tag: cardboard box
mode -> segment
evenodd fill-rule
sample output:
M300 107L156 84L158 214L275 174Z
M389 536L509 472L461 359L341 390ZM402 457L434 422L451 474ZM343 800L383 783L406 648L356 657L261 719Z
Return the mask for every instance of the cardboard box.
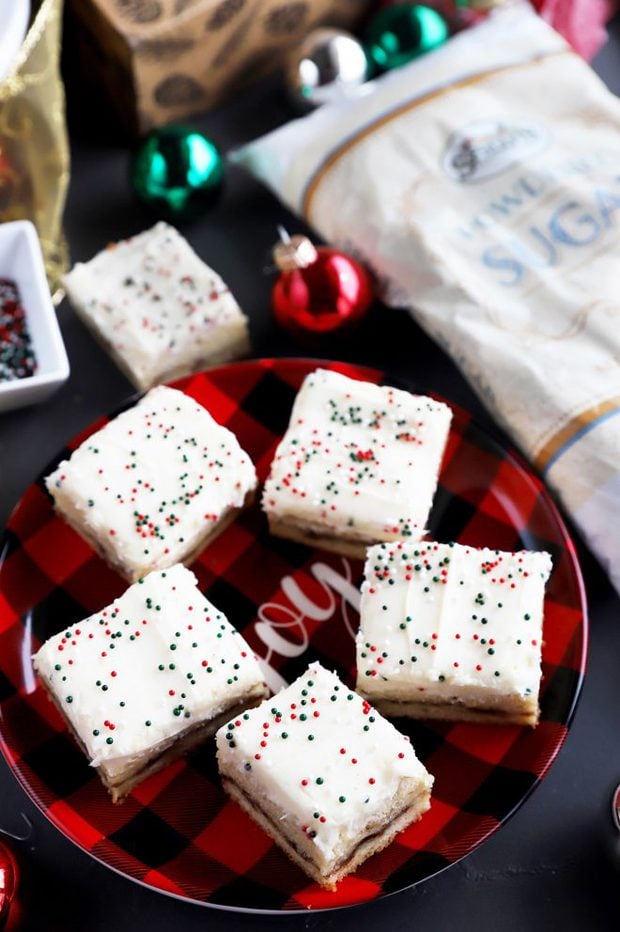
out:
M78 36L89 72L103 85L124 122L132 132L142 133L152 128L206 111L220 102L233 91L277 67L289 49L320 24L351 29L370 5L369 0L71 0L70 6L78 28Z

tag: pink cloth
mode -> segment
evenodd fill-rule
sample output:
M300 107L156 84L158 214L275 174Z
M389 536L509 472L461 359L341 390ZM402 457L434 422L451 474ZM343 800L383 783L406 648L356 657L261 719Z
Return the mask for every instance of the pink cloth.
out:
M560 33L581 56L590 61L607 40L605 25L615 11L616 3L611 0L532 0L534 6L542 17Z
M581 56L590 61L604 44L607 38L605 26L619 7L619 0L529 0L544 20L559 32ZM485 14L455 0L421 0L435 9L445 17L453 31L459 31L478 22L484 18ZM380 0L370 9L380 9L400 3L403 0Z

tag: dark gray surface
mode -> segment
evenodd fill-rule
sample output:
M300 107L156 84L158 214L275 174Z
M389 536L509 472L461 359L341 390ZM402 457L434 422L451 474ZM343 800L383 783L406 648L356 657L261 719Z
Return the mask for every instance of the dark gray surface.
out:
M513 819L469 858L417 888L364 907L316 917L247 917L187 904L150 891L115 874L77 849L42 817L0 760L0 826L20 831L19 812L25 812L35 825L32 839L21 847L24 930L112 932L215 929L225 932L247 929L369 930L421 928L443 932L474 928L485 930L604 930L616 928L618 877L607 858L603 841L604 811L612 785L620 778L620 753L617 740L620 715L620 602L600 568L577 540L589 596L591 625L589 674L569 738L551 772ZM133 391L64 303L59 316L72 367L71 381L47 403L0 417L0 517L3 522L23 491L67 440L101 414L111 411ZM217 209L183 230L202 257L221 272L250 316L254 355L306 355L304 348L292 343L272 323L269 308L270 277L263 273L278 222L296 232L302 227L261 188L237 171L230 171L225 196ZM74 260L88 258L108 241L142 230L151 220L132 200L127 180L128 154L122 143L109 143L103 134L83 131L84 102L76 99L72 113L73 175L65 222ZM321 354L388 369L393 375L411 377L421 389L438 391L474 412L489 429L495 430L455 368L405 313L376 306L354 338L325 348ZM256 89L201 124L225 149L281 120L286 112L273 82ZM612 87L620 91L620 31L618 27L595 65Z

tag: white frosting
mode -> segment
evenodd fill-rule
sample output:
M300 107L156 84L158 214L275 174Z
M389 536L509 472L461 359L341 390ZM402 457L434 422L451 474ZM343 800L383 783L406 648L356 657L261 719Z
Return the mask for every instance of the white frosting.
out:
M218 523L228 509L242 507L247 493L256 487L256 474L248 455L241 449L233 433L217 423L201 405L178 390L158 386L149 392L137 405L117 417L90 437L46 479L47 487L61 511L90 537L96 540L111 562L133 572L134 578L154 568L162 568L182 561Z
M438 474L451 420L451 411L447 406L426 397L349 378L335 372L319 369L306 377L295 401L288 429L277 449L264 490L263 509L282 520L346 537L379 540L407 537L418 540L423 534L437 484Z
M217 732L218 760L225 773L237 773L239 783L260 802L262 796L276 803L292 822L292 829L305 831L324 855L329 856L344 840L354 841L364 826L388 808L405 777L419 781L421 790L430 790L433 780L416 756L408 740L366 702L317 662L291 685L256 708L247 711Z
M34 656L34 664L83 743L94 766L144 754L164 740L204 720L208 720L240 700L263 680L258 663L247 644L222 614L199 592L194 575L179 564L165 571L152 573L131 587L110 606L49 639Z
M368 696L420 700L430 697L488 696L514 694L535 700L539 692L544 589L551 570L551 558L547 552L504 552L452 544L400 542L375 546L368 550L360 611L361 620L357 640L358 688Z
M149 387L170 373L188 372L221 353L225 345L246 335L247 321L224 281L196 255L187 242L173 227L161 222L151 229L102 251L87 263L78 263L64 278L66 289L73 304L121 359L139 388Z

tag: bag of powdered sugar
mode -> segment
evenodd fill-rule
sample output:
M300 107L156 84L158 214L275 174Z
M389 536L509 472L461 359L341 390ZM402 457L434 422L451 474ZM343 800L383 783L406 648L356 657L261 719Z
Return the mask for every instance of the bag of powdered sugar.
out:
M489 407L557 493L620 589L620 241L620 104L579 56L527 6L519 4L498 11L482 24L458 35L438 50L366 86L361 95L292 122L239 151L234 158L250 169L331 243L353 251L375 271L385 302L410 308L417 321L449 352Z

